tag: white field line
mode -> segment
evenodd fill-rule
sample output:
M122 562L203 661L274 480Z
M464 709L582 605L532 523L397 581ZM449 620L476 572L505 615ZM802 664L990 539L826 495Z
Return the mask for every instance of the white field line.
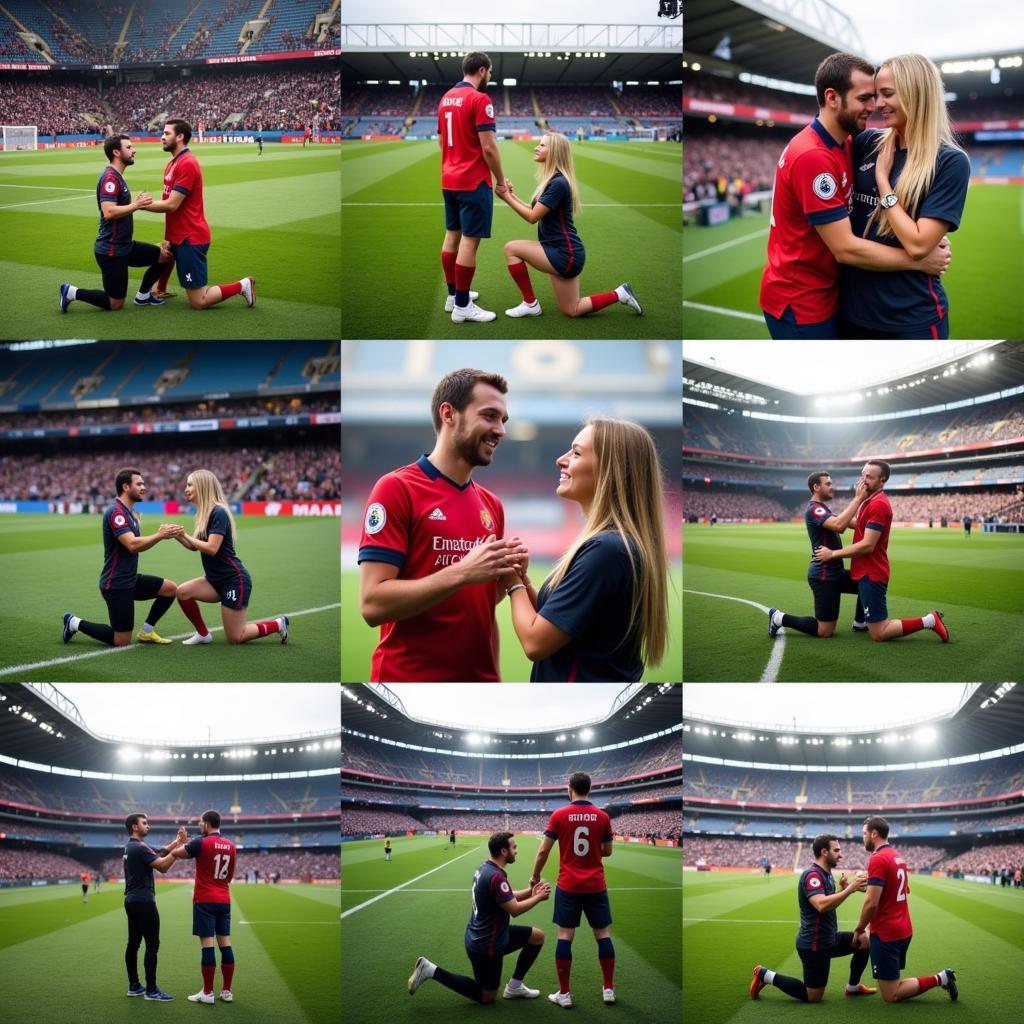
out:
M761 677L761 682L775 682L779 669L784 651L785 641L785 633L783 629L775 637L772 653ZM684 593L688 593L733 601L753 606L766 614L769 612L769 608L756 602L728 595L716 594L694 590L684 589Z
M734 924L787 924L792 925L795 919L729 919L715 918L683 917L683 923L711 923Z
M273 920L241 920L237 922L240 925L294 925L299 922L292 920L283 920L279 921ZM305 920L301 922L304 928L308 924L319 925L329 925L337 928L337 924L333 921L307 921Z
M683 300L683 306L704 311L760 323L765 323L763 316L712 305L695 302L688 300Z
M28 188L59 191L72 191L86 193L93 193L93 189L72 188L68 187L51 186L4 183L0 183L0 188Z
M719 244L689 255L682 258L684 263L701 259L716 253L758 238L765 236L769 233L769 229L767 228Z
M84 197L80 195L74 195L69 197L59 197L41 200L12 204L8 204L0 206L0 210L6 210L31 206L34 205L41 205L71 201L82 201Z
M397 886L379 893L371 898L341 913L342 919L382 899L411 885L415 882L432 874L463 858L472 854L479 854L479 848L475 847L465 853ZM458 891L465 892L464 888Z
M342 201L342 207L435 207L439 208L443 206L443 202L348 202ZM679 203L631 203L627 204L617 203L587 203L586 208L634 209L639 208L667 208L678 207Z
M625 887L613 886L613 892L643 891L676 892L681 891L682 886L652 887ZM409 889L410 893L464 893L466 890L464 886L459 888L423 888ZM364 889L356 889L342 888L345 893L388 893L396 890Z
M30 671L85 659L124 652L138 648L139 644L131 644L124 647L104 647L79 654L33 663L28 663L0 668L0 677L26 671ZM340 602L333 604L284 613L289 619L330 610L340 608ZM171 640L184 639L191 635L191 631L166 637ZM210 633L223 631L223 626L208 627Z

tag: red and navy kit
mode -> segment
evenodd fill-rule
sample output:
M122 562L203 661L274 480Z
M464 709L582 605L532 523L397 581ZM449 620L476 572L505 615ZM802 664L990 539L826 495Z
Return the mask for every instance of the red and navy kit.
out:
M587 800L576 800L558 809L550 816L544 835L549 838L559 840L559 869L557 884L559 890L569 893L589 893L602 892L607 888L602 861L602 846L613 838L610 818L607 813Z
M232 607L246 607L252 585L248 571L238 558L233 547L233 533L229 516L222 506L216 505L210 513L205 532L207 541L212 535L219 535L223 538L220 547L215 555L201 553L201 559L206 579L221 593L222 602ZM232 599L228 593L232 590L236 591Z
M234 843L218 832L194 837L184 847L189 857L196 860L196 868L193 903L230 903L229 885L233 877L236 860L236 849Z
M531 206L540 203L550 210L538 223L538 239L553 266L561 277L570 278L577 276L582 270L585 260L584 247L574 225L572 213L572 195L569 182L559 170L550 180L542 193Z
M96 188L96 197L100 215L98 236L94 244L94 251L98 254L108 256L127 256L132 249L133 235L133 213L111 221L103 217L103 202L114 202L118 206L126 206L131 204L131 194L123 177L112 165L108 165L99 177Z
M211 240L210 229L204 213L202 176L198 160L187 146L167 164L164 173L162 199L167 200L173 190L182 193L185 197L178 209L166 212L165 237L170 243L177 244L187 241L194 245L210 244Z
M135 902L155 902L155 889L152 862L165 854L167 850L155 851L139 838L131 837L125 845L123 860L125 883L124 899L126 903Z
M836 944L838 932L837 917L835 909L822 913L817 911L811 901L811 897L818 895L832 896L837 890L832 873L815 864L803 872L798 883L798 900L800 915L800 926L796 939L796 948L817 951L830 948Z
M501 904L510 901L514 895L505 871L489 860L482 863L475 873L471 892L473 909L465 931L465 945L467 950L488 956L497 956L503 953L508 942L510 921L508 911L501 909Z
M823 502L811 499L805 509L804 518L810 542L812 555L807 574L809 580L839 580L845 575L842 559L833 559L826 562L815 561L813 555L815 548L824 546L837 551L842 545L840 535L826 528L822 524L834 515L831 509Z
M870 923L870 932L884 942L893 942L912 936L912 926L909 911L908 895L910 890L909 881L909 870L906 862L892 846L886 843L875 850L868 861L868 886L881 886L881 894L876 912Z
M863 503L858 512L853 542L855 544L864 538L866 529L879 531L881 535L872 552L852 557L850 569L851 576L855 581L866 577L874 583L888 583L890 576L890 568L887 553L887 547L893 515L893 511L887 495L881 489Z
M128 532L135 536L141 536L140 521L129 507L118 499L104 512L103 523L104 563L99 582L102 591L130 589L135 587L138 574L138 553L131 551L117 539Z
M491 186L492 174L484 158L479 138L480 131L496 131L495 111L492 97L478 90L470 83L464 81L458 83L446 92L439 103L437 124L442 151L442 189L457 191L473 191L482 183Z
M358 562L384 562L399 568L398 579L420 579L460 560L492 533L498 540L504 536L504 513L499 499L472 480L462 485L446 477L424 455L415 463L389 473L376 482L366 506ZM372 658L370 682L463 681L500 682L498 663L498 633L495 615L498 582L466 585L414 618L381 625L381 638Z
M852 144L849 138L841 145L816 118L795 136L783 151L776 170L766 265L761 281L760 308L775 318L781 318L787 307L791 308L799 325L826 321L837 312L839 301L839 266L815 228L848 217L852 191Z

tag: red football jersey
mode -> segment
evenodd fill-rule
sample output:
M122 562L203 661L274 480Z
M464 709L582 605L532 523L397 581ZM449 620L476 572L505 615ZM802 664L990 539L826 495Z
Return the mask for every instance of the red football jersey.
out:
M587 800L578 800L559 808L551 815L544 834L549 838L559 840L559 871L556 885L564 892L575 893L601 892L607 888L602 862L602 844L612 839L611 821L607 813Z
M850 572L852 579L857 580L865 577L874 582L888 582L890 577L890 569L887 553L887 547L893 515L893 511L887 495L881 489L863 503L858 512L853 540L854 544L864 538L866 528L879 530L881 535L872 552L851 558Z
M493 97L479 91L468 82L459 82L442 97L438 110L438 130L442 151L442 190L472 191L482 183L492 185L492 174L484 158L479 136L480 131L494 131L496 127Z
M218 832L195 837L186 844L185 848L190 858L195 858L196 868L193 903L230 903L229 885L234 873L236 858L236 849L234 843Z
M375 484L366 506L358 560L388 563L399 567L398 579L420 579L456 562L493 533L499 540L504 534L503 508L498 498L471 480L463 487L447 478L424 456L416 462L384 476ZM414 618L382 624L380 641L373 655L370 676L372 682L432 681L461 682L500 682L498 663L498 634L495 612L498 582L466 585Z
M185 198L177 210L166 212L165 237L171 243L178 244L186 240L193 244L210 244L211 232L204 213L202 176L198 161L190 149L185 148L167 164L164 174L162 199L167 200L173 190L184 194Z
M909 870L906 862L891 845L885 844L875 850L868 861L868 885L882 886L878 908L870 924L870 931L886 943L912 936L912 930L908 900L909 890Z
M798 133L782 152L776 169L766 264L761 283L760 307L774 317L781 318L787 306L792 308L798 324L816 323L827 319L837 312L839 300L839 266L815 227L848 217L852 195L852 140L848 137L841 146L816 119Z

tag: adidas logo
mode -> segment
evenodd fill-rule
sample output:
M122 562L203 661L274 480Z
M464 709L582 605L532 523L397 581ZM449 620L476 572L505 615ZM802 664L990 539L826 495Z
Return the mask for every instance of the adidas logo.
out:
M427 516L428 520L439 521L446 521L446 517L442 511L439 508L435 507L433 511Z

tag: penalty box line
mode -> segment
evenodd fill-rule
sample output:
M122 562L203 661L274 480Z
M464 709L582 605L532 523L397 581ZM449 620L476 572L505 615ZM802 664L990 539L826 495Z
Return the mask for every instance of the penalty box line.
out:
M104 647L79 654L33 663L28 663L0 668L0 677L14 674L19 672L36 670L76 661L137 649L141 645L133 643L122 647ZM290 619L340 608L340 602L332 604L285 613ZM165 637L172 640L184 639L191 635L190 631ZM207 627L210 633L223 632L223 626Z
M772 653L761 677L760 682L776 682L785 646L785 632L781 630L774 639L774 645ZM728 595L717 594L684 588L684 593L688 593L703 596L734 601L752 606L767 614L771 609L757 602Z

